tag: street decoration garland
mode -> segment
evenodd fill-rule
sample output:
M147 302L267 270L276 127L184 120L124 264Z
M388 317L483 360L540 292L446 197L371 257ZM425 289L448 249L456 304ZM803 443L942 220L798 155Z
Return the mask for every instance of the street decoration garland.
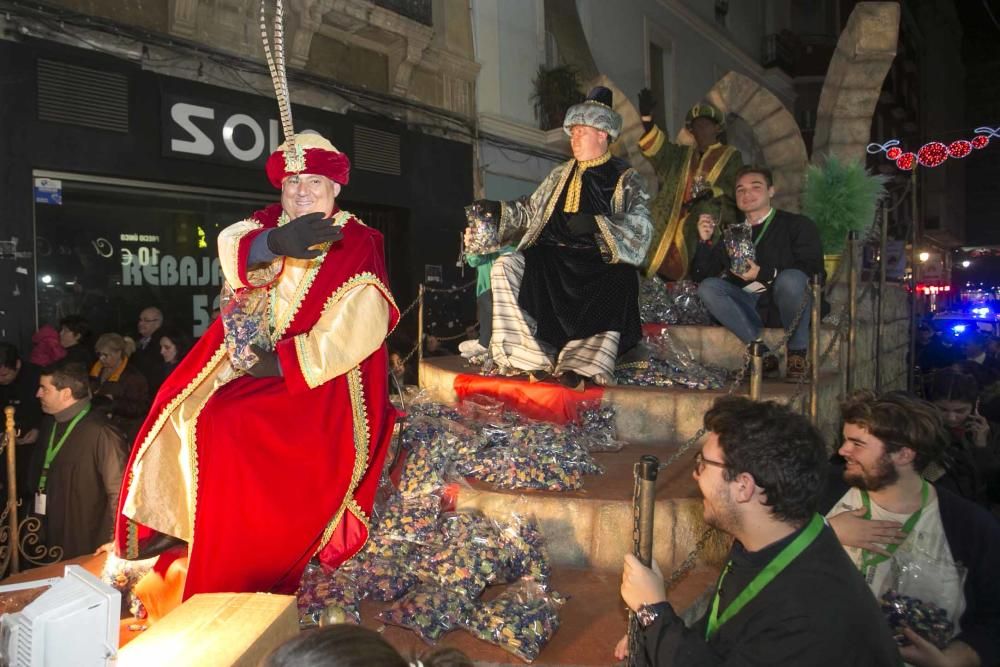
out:
M1000 128L993 128L984 126L974 129L975 136L967 140L957 140L947 144L937 141L926 143L916 153L903 150L900 146L901 142L897 139L893 139L881 144L877 143L870 143L866 148L867 152L874 155L884 152L888 159L894 161L899 169L906 171L911 171L918 165L926 167L937 167L943 163L949 158L961 159L966 157L974 150L981 150L989 144L991 139L1000 138Z

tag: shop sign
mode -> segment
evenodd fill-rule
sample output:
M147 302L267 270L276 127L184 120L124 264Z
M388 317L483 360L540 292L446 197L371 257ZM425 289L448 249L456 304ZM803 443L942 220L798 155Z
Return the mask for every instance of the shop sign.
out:
M162 151L165 156L187 158L248 167L261 168L268 157L283 140L280 122L270 113L256 110L249 106L237 107L164 92L162 99L163 136ZM300 133L312 130L299 129Z

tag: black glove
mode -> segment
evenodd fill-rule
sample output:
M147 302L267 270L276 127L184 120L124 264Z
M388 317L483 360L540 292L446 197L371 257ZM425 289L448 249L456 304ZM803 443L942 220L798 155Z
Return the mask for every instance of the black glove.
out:
M251 345L250 348L258 358L258 362L246 371L251 375L258 378L282 376L278 357L274 352L266 350L256 345Z
M595 216L591 214L584 214L578 213L572 215L567 221L567 225L571 233L576 236L580 236L590 234L597 233L598 229Z
M284 225L270 230L267 239L268 249L274 254L303 259L312 259L320 255L319 250L309 250L310 246L340 240L343 236L342 231L331 224L331 220L325 218L323 212L315 212L297 218Z
M657 103L651 89L645 88L640 90L638 96L638 105L640 116L651 116L654 109Z

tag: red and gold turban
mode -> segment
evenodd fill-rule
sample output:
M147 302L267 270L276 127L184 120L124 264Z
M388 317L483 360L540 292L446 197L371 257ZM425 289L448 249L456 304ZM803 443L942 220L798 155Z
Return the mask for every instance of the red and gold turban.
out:
M294 149L290 150L287 141L279 146L267 159L265 167L269 181L276 189L281 189L283 180L289 176L301 173L316 174L324 176L343 186L349 184L350 160L331 143L320 135L312 133L299 133L294 135ZM296 154L300 154L301 158L296 160Z

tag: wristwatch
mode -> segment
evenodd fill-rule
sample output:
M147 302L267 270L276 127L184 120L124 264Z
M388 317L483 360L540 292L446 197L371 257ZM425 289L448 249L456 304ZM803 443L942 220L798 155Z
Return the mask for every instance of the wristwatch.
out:
M636 618L641 627L646 628L650 626L662 613L669 605L667 601L663 601L648 605L642 605L636 613Z

